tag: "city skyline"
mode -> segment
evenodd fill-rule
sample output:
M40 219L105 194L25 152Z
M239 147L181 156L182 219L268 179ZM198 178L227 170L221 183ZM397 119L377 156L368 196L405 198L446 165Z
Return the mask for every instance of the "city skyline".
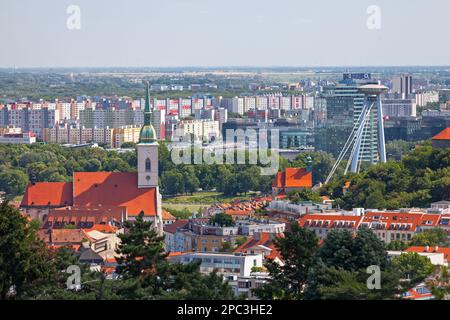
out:
M441 40L440 33L448 28L445 23L450 4L442 0L423 1L415 0L411 1L401 0L395 2L382 0L376 2L348 0L339 3L329 2L320 5L304 1L244 1L211 2L205 0L136 2L132 10L123 3L115 1L61 1L56 4L46 0L36 3L32 1L3 1L0 5L0 35L7 45L7 49L0 52L0 68L129 67L242 67L246 66L265 67L303 66L307 67L352 66L443 66L450 65L449 44ZM71 30L66 26L72 14L66 12L71 5L76 5L80 10L80 29ZM366 25L371 14L366 12L371 5L376 5L380 10L380 29L371 29Z

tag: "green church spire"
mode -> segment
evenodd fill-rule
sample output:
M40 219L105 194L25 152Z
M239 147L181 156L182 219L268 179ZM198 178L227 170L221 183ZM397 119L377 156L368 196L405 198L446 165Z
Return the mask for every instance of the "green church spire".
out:
M150 82L146 82L146 89L145 106L145 110L144 108L145 115L150 114L150 97L149 90L150 92L149 83ZM146 123L144 118L144 125L150 125L150 122Z
M149 88L149 82L146 82L146 96L145 100L144 119L144 124L142 128L141 129L140 134L139 143L152 143L156 141L156 134L154 129L151 123L150 99Z

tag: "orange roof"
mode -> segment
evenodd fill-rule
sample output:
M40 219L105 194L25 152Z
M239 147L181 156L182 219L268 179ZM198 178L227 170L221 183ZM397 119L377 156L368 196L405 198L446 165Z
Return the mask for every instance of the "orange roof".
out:
M73 204L72 190L72 183L68 182L38 182L36 183L29 183L26 188L25 193L23 197L20 205L21 207L34 206L45 207L50 206L55 207L64 206L68 206Z
M146 216L152 216L156 215L156 188L137 188L137 174L133 172L75 172L73 179L74 205L79 206L97 206L101 205L116 206L122 206L127 208L127 212L129 216L137 216L142 210Z
M51 237L50 241L53 243L81 243L83 240L88 238L84 231L81 229L52 229L51 232Z
M396 230L415 231L418 226L425 227L433 227L437 226L440 219L440 214L411 213L399 212L369 212L364 215L363 224L367 224L377 222L380 228L388 230Z
M253 248L254 248L261 245L271 249L270 253L266 256L265 257L265 258L270 259L275 259L276 257L280 258L280 255L275 246L273 242L273 235L270 233L264 232L259 233L259 238L255 237L256 236L251 237L241 245L237 248L233 252L247 253Z
M186 252L169 252L167 256L169 259L169 257L178 256L183 254Z
M448 127L442 131L432 138L432 140L450 140L450 127Z
M176 220L174 223L164 226L164 231L170 233L174 234L177 230L179 228L184 228L188 225L189 221L188 219L178 219L180 220Z
M362 216L339 215L335 214L306 214L300 218L298 222L301 227L322 228L348 228L357 229L363 218Z
M69 248L75 251L79 251L81 247L82 246L78 244L65 245L67 244L61 245L55 245L53 244L48 246L48 248L55 250L57 250L63 248Z
M117 228L108 224L94 224L91 228L87 229L86 228L86 232L93 231L93 230L105 233L116 233L117 229Z
M101 266L101 270L106 273L108 274L112 274L114 273L116 269L115 267L111 267Z
M82 222L93 222L93 224L106 224L111 221L115 221L122 222L126 219L126 207L105 206L95 207L72 207L63 207L59 208L51 209L47 218L46 224L47 222L70 223L77 225Z
M115 257L109 257L111 258L106 258L105 261L107 263L112 263L110 264L117 263L117 261Z
M162 219L165 220L176 220L176 219L171 213L166 210L163 209L162 212Z
M312 188L312 173L307 171L305 168L286 168L284 172L278 172L272 185L273 187L282 188L297 187Z
M428 246L429 247L423 246L411 246L404 251L409 252L414 252L419 253L423 252L432 253L443 253L444 255L444 259L449 262L450 256L450 248L446 247L442 247Z
M234 209L227 209L223 211L225 212L224 213L228 215L237 216L246 216L251 214L253 210Z

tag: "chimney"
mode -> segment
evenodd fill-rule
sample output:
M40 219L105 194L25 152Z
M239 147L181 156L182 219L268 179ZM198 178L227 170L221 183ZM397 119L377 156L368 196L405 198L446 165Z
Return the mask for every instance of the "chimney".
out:
M425 248L425 252L428 252L429 251L429 247L428 244Z
M436 246L434 248L434 252L438 252L438 248L440 247Z

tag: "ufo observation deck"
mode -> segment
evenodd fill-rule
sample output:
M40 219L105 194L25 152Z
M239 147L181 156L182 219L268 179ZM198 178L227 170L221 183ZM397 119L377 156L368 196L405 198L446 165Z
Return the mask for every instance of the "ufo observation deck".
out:
M358 90L362 93L366 94L367 95L378 95L388 90L388 89L386 86L377 84L366 84L368 85L363 85L358 87Z

